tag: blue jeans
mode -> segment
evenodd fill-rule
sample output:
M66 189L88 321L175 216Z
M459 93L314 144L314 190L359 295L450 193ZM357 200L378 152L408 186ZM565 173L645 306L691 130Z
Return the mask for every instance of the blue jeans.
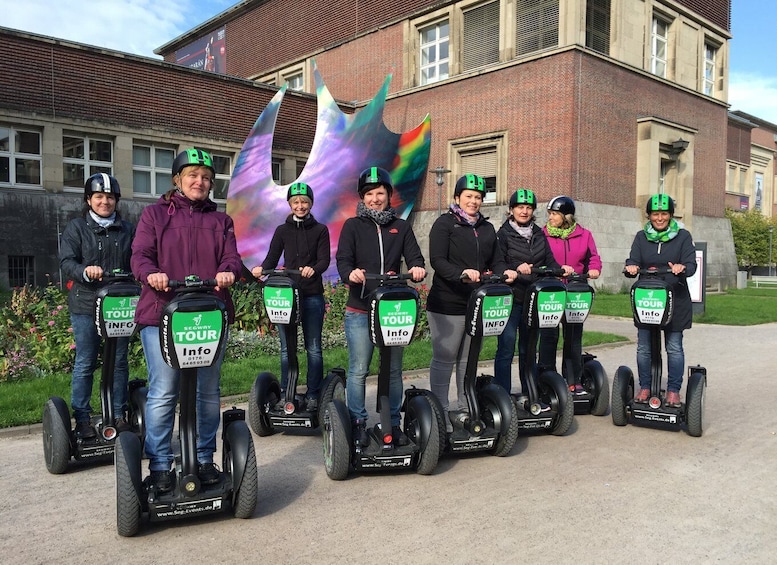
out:
M685 367L685 362L683 346L683 331L664 331L664 340L667 358L668 377L667 392L679 392L682 386ZM650 388L651 380L651 330L638 328L637 361L640 388Z
M497 338L497 347L494 364L494 381L511 393L511 367L514 357L517 335L518 339L519 373L523 391L525 388L525 364L528 347L528 329L522 315L522 304L514 302L510 317L503 331Z
M313 295L302 298L302 314L301 319L304 343L307 354L307 388L306 397L311 398L317 398L319 394L323 377L322 332L325 307L324 295ZM284 392L287 389L289 362L286 334L283 327L279 327L281 354L281 388Z
M365 406L365 392L366 378L372 357L374 346L369 337L368 314L349 311L345 312L345 331L349 357L349 365L346 383L347 403L352 420L360 419L366 421L368 416ZM402 375L403 347L389 347L391 358L389 384L389 400L392 426L399 426L401 421L401 409L403 388Z
M98 356L102 343L97 331L94 316L82 314L71 314L70 318L76 345L76 354L71 382L71 405L76 422L89 421L92 410L90 403L93 385L93 376L97 366ZM117 338L113 390L113 402L114 418L123 417L128 394L128 362L127 355L129 338Z
M160 345L158 326L147 326L141 330L141 340L148 369L148 393L145 418L146 433L145 450L149 458L149 468L152 472L169 470L174 459L171 443L176 409L179 393L179 382L181 371L170 367L164 361ZM197 369L197 387L196 398L197 420L197 458L200 463L213 462L213 454L216 448L216 436L220 422L220 370L224 352L223 348L214 364L210 367Z

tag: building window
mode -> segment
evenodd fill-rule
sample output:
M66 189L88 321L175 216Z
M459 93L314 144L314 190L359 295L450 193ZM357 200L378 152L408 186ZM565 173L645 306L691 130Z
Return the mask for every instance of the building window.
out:
M277 184L282 184L282 161L274 159L272 159L271 164L271 172L273 181Z
M15 185L27 185L41 187L42 156L41 145L41 134L37 132L10 127L0 126L0 184Z
M503 166L505 162L506 142L505 134L500 133L484 135L451 142L453 167L456 177L469 173L476 174L484 178L486 185L486 193L483 203L487 205L502 202L507 202L507 197L503 194L506 190L504 181L500 182L504 175Z
M709 96L713 96L715 85L715 69L717 52L717 48L709 43L705 43L704 48L704 72L702 89L703 93Z
M175 156L175 149L169 148L157 147L153 145L137 145L133 146L133 187L134 195L160 196L172 188L172 166Z
M215 173L215 177L213 180L211 195L214 200L226 200L230 181L232 168L231 165L232 157L228 155L220 154L208 151L211 156Z
M650 72L662 78L667 78L668 31L670 23L660 17L654 16L652 22Z
M82 189L87 178L98 171L113 175L113 168L112 141L104 139L97 139L86 136L63 135L63 183L65 187Z
M462 71L467 71L485 65L499 62L499 33L500 25L499 16L500 10L499 1L493 1L476 7L463 12L463 28Z
M559 26L559 0L517 0L516 5L516 56L522 55L549 48L558 46Z
M433 83L449 77L449 20L445 20L419 29L421 58L420 65L420 84L424 85Z
M603 54L608 55L610 43L610 0L587 0L586 7L586 47Z
M288 84L288 89L295 91L304 91L304 77L302 73L298 73L296 74L290 75L283 77Z
M14 256L8 255L8 272L9 284L11 288L20 287L27 285L34 285L35 281L34 256Z

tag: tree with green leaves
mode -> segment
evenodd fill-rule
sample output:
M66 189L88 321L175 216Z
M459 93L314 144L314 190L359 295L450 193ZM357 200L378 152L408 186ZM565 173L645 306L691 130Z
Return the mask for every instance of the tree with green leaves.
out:
M769 262L769 228L777 226L776 218L767 218L758 210L735 211L731 209L726 209L726 217L731 221L732 233L738 265L749 272L755 266L767 266ZM771 260L774 261L775 254Z

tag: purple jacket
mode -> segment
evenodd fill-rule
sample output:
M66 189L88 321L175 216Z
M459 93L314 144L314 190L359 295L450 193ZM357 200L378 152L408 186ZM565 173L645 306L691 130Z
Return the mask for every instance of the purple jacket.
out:
M237 249L233 221L226 213L217 211L216 204L209 199L204 201L191 201L180 193L174 193L167 202L163 196L154 204L148 206L143 210L132 246L131 268L134 275L143 285L135 316L136 324L157 326L163 308L174 296L174 292L159 292L145 284L149 274L163 272L172 280L182 280L189 275L196 275L203 279L213 279L218 272L233 272L237 278L242 274L242 262ZM227 305L230 323L234 321L234 308L228 289L220 289L217 294Z
M601 272L602 263L592 235L590 231L577 224L571 234L565 239L549 236L546 225L543 229L555 259L561 265L570 265L576 273L583 274L593 269Z

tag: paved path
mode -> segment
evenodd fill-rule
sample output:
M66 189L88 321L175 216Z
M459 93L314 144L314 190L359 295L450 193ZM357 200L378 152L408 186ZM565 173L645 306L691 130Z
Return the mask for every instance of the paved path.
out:
M479 455L443 459L430 477L413 474L354 475L342 482L329 481L323 467L320 435L284 433L265 438L254 437L259 465L260 495L254 518L240 521L227 516L176 523L145 524L137 538L124 539L116 534L113 466L76 468L59 477L46 473L39 433L6 435L0 438L0 563L102 562L177 563L195 559L199 562L320 563L619 563L773 563L777 554L777 414L774 390L777 323L746 328L698 325L686 333L687 363L707 366L709 383L704 437L631 426L615 427L609 417L577 416L568 435L521 437L508 458ZM634 342L595 350L610 378L621 363L634 367ZM634 337L635 330L629 321L594 317L588 328ZM407 383L425 387L428 379L418 375Z

